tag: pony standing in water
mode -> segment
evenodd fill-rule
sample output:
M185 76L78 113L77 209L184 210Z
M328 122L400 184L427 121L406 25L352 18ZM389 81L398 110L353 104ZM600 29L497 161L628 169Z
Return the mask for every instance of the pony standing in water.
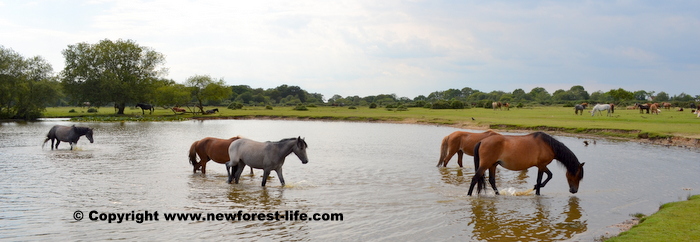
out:
M75 125L69 126L56 125L52 127L47 135L47 137L42 145L42 148L48 140L52 141L51 145L51 149L54 150L54 140L56 141L55 146L57 150L61 141L69 142L72 151L74 144L78 144L77 143L81 136L85 135L92 144L94 142L93 137L93 131L91 128L83 127L76 127Z
M476 145L475 149L474 162L479 165L476 168L476 172L471 182L468 194L471 196L474 186L477 185L477 195L485 186L485 172L489 169L489 181L496 194L499 194L495 182L496 167L500 165L507 169L516 171L525 170L531 167L538 167L537 183L534 187L537 195L540 195L540 188L544 187L551 178L552 174L547 167L554 159L558 160L567 170L566 175L569 185L571 193L577 193L580 181L583 179L584 172L583 167L584 163L580 163L574 153L562 143L545 133L541 132L536 132L531 134L522 136L497 135L486 138ZM542 182L542 174L547 174L547 178Z
M456 131L443 138L440 153L440 158L437 167L441 166L446 167L447 164L454 155L456 153L458 156L458 163L459 167L463 167L462 159L465 152L467 155L474 156L474 148L477 143L483 139L490 136L494 135L498 135L498 133L491 130L487 131L482 133L475 133L460 131Z
M594 116L596 111L598 111L599 115L602 115L602 111L608 110L607 111L607 116L611 116L612 114L610 113L614 113L614 104L596 104L593 108L591 112L592 114L592 116Z
M201 168L202 174L206 174L206 164L210 159L220 164L224 164L230 160L228 149L232 142L241 138L238 136L227 139L222 139L210 137L204 138L193 143L189 151L189 158L190 162L193 166L193 173L196 173L197 170ZM200 160L198 163L196 158L198 154ZM251 175L253 171L251 167Z
M307 144L301 137L297 138L290 138L281 140L277 142L259 142L243 138L232 142L229 148L229 153L230 161L226 163L227 171L231 168L229 173L228 184L234 180L237 185L241 174L246 165L258 169L264 169L262 186L265 186L267 178L272 170L275 170L283 187L285 183L282 172L282 167L286 157L293 152L305 165L308 161L306 152ZM232 169L237 166L236 170Z

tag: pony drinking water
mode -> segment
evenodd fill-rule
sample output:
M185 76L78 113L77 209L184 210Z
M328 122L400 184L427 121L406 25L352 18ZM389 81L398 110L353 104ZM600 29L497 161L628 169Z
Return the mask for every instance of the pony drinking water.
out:
M267 178L272 170L275 170L283 187L285 183L283 176L282 169L285 159L289 154L294 153L305 165L308 161L306 152L307 144L301 137L297 138L290 138L281 140L277 142L259 142L243 138L232 142L229 148L229 153L230 161L226 163L227 171L231 168L229 173L228 184L234 180L237 185L241 174L246 165L258 169L264 169L262 186L265 186ZM232 169L237 166L236 170Z
M531 167L538 167L537 183L534 187L537 195L540 195L540 188L544 187L551 178L552 174L547 167L554 159L558 160L567 170L566 175L569 185L571 193L577 193L580 182L583 178L584 171L582 166L586 163L580 163L574 153L562 143L545 133L541 132L537 132L522 136L496 135L485 138L475 146L474 162L479 165L476 168L476 172L471 182L468 194L471 196L474 186L477 185L477 195L485 186L485 172L489 169L489 181L496 194L499 194L495 182L496 167L500 165L507 169L516 171L525 170ZM542 175L547 173L547 178L542 183Z
M83 127L76 127L75 125L69 126L56 125L52 127L47 135L47 137L42 145L42 148L48 140L52 141L51 145L51 149L54 150L54 140L56 141L55 146L57 150L61 141L69 142L72 151L74 144L77 143L81 136L85 135L92 144L94 142L93 137L93 131L91 128Z
M474 147L478 142L487 137L494 135L498 135L498 133L491 130L481 133L475 133L460 131L456 131L443 138L441 148L439 161L437 165L439 168L442 164L444 168L456 152L458 156L458 163L459 167L463 167L462 160L463 154L465 153L468 155L473 156L474 152Z

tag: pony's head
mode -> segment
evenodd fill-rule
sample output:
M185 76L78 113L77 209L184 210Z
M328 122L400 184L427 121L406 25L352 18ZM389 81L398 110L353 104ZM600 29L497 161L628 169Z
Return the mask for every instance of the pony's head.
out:
M306 142L299 136L300 137L296 138L296 143L292 149L293 152L302 162L304 164L308 163L308 158L306 153L306 149L308 146Z
M93 134L93 129L89 128L86 128L87 130L85 134L86 138L91 142L89 143L94 143Z
M573 194L577 193L580 181L583 179L584 171L583 167L585 163L585 162L578 165L578 169L572 174L572 172L567 170L566 175L567 180L570 188L570 192Z

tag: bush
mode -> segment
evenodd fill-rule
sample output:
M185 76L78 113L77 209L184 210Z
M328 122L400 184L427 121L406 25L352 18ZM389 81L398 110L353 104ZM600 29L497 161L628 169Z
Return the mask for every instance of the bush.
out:
M243 108L243 104L238 102L233 102L228 105L228 109L234 109L232 110L241 109Z
M351 106L347 109L358 109L354 106Z
M374 109L377 108L377 104L375 103L371 103L369 106L370 109Z
M76 113L76 110L75 109L71 109L70 111L69 109L69 113Z
M297 105L294 109L294 110L301 111L308 111L308 108L305 106L301 104L297 104Z
M264 108L267 110L273 110L273 107L269 105L268 105Z
M464 103L460 101L456 100L455 100L450 103L450 108L455 109L464 109Z
M90 108L86 111L89 113L97 113L98 111L98 110L94 108Z

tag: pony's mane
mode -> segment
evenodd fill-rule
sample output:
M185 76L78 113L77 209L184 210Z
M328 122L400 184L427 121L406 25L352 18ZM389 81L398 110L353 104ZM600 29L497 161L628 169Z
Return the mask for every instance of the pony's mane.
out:
M78 132L79 133L81 134L85 134L91 129L87 127L80 127L73 125L72 128L75 128Z
M297 138L285 138L287 139L283 139L277 142L277 143L281 143L286 141L297 140ZM304 139L300 139L303 144L305 148L308 147L308 146Z
M562 165L566 167L568 173L572 174L576 174L579 169L580 163L574 153L567 147L562 143L551 136L543 132L533 132L534 138L538 138L542 140L548 144L552 149L554 153L555 157L554 158L559 161Z

